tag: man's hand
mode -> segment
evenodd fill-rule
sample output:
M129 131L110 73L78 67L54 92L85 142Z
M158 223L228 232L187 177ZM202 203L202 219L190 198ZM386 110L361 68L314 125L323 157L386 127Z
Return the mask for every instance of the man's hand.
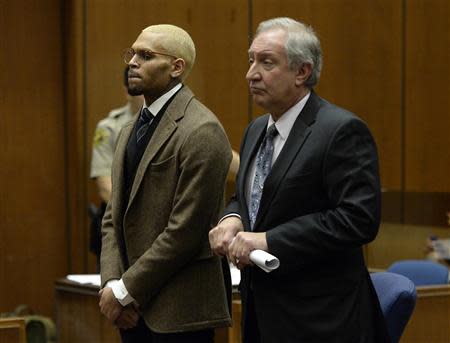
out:
M243 269L245 266L253 264L252 263L249 258L250 252L254 250L259 249L266 251L268 250L266 236L266 232L239 232L232 241L228 248L228 257L231 262L236 265L238 269Z
M112 184L111 177L109 176L100 176L95 179L95 180L100 198L106 203L108 203L111 197L112 187L111 182Z
M138 322L139 318L139 314L135 305L131 304L125 307L120 314L114 323L119 329L123 329L124 330L130 329L136 326Z
M110 287L105 287L99 291L100 299L99 303L100 309L102 314L105 315L110 322L113 323L117 320L123 309L122 305L119 302L115 297L113 292Z
M243 225L241 220L239 217L231 216L226 218L222 221L215 227L209 232L209 240L212 251L217 255L222 256L228 255L229 246L231 242L238 232L243 231Z

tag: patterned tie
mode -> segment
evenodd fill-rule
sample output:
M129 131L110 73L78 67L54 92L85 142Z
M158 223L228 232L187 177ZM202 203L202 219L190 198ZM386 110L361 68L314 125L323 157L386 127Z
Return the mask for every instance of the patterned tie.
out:
M249 213L251 228L252 231L255 222L259 207L262 193L265 181L271 169L272 159L274 149L273 140L278 133L274 123L268 129L259 149L256 157L256 161L255 176L253 182L251 193L251 199Z
M136 136L136 141L138 145L142 139L146 134L153 119L153 115L151 113L148 109L149 108L143 108L140 115L137 125Z

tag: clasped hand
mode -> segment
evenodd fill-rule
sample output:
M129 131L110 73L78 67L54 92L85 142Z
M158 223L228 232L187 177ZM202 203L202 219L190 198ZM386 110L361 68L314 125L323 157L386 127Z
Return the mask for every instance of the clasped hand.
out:
M128 329L132 328L136 326L139 319L139 314L136 305L132 304L123 307L115 297L113 292L110 287L105 287L99 291L100 300L99 305L101 312L110 322L120 329Z
M241 219L233 216L234 217L228 217L223 220L209 232L209 239L211 248L216 255L223 256L227 256L229 261L230 261L239 269L241 269L252 264L249 257L251 251L258 249L267 251L266 232L244 232Z

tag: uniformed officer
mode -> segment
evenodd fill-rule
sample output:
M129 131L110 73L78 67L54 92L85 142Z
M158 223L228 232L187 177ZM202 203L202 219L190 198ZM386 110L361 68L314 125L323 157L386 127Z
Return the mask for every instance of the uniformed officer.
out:
M90 177L96 181L99 195L103 202L108 202L111 194L111 166L117 137L123 125L131 120L136 113L140 110L143 104L143 96L132 96L128 94L128 67L124 73L124 88L126 92L127 102L125 106L112 110L107 117L99 121L96 128L93 141L93 148Z
M127 105L110 111L107 117L99 121L96 128L93 140L93 149L92 153L90 177L95 181L98 193L102 201L101 205L98 209L91 211L92 220L91 227L90 250L99 257L101 249L101 221L106 207L106 203L109 201L111 193L111 167L117 139L119 133L122 127L133 118L135 114L139 112L143 104L143 96L132 96L128 94L128 66L124 72L124 88L127 100Z

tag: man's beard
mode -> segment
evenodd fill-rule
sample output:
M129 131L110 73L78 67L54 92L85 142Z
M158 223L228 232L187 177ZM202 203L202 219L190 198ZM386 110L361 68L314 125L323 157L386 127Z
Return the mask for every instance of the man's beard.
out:
M134 96L142 95L143 94L143 90L142 89L138 87L134 87L128 86L127 91L129 95Z

